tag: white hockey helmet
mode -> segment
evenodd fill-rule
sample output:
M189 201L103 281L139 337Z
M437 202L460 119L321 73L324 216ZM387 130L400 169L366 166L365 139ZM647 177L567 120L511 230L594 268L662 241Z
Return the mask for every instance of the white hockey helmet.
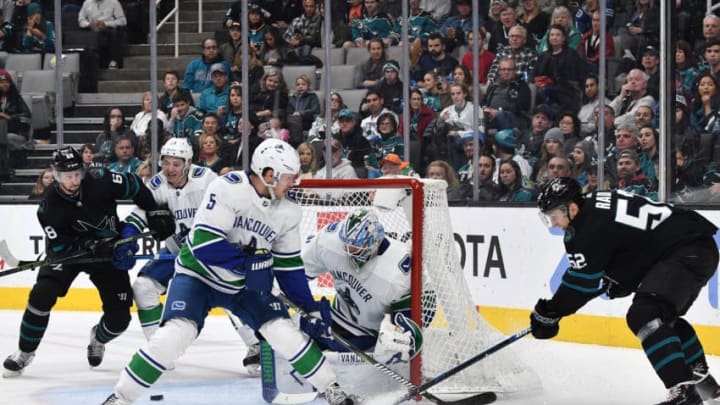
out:
M277 184L279 177L284 174L298 175L300 171L300 165L299 156L296 150L290 144L278 139L272 138L265 140L259 144L252 155L251 170L254 174L258 176L264 185L269 188L273 189ZM263 172L268 168L273 169L273 184L266 183L263 177ZM275 198L274 189L271 193L272 198Z
M161 149L160 157L167 156L179 158L183 159L188 167L192 160L193 154L193 150L187 138L173 137L165 142Z
M385 236L384 229L376 214L372 211L366 208L360 208L347 216L340 226L339 237L345 245L346 252L357 269L359 269L366 263L375 256Z

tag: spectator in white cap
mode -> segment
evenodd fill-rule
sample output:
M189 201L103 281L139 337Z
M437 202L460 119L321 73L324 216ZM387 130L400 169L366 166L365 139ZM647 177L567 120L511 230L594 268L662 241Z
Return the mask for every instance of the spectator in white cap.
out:
M199 99L197 108L204 113L214 113L220 115L224 114L228 108L229 90L228 71L223 63L215 63L210 68L212 87L209 87L202 91Z

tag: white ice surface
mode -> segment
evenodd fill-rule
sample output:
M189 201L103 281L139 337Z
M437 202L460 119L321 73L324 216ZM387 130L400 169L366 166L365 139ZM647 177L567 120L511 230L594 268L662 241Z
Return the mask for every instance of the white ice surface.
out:
M641 351L636 350L538 340L528 337L512 345L517 354L541 377L544 390L528 397L498 398L499 405L533 404L589 404L652 404L665 398L665 390ZM46 405L99 404L109 395L120 372L144 340L135 316L129 330L107 346L105 358L100 367L89 369L85 355L89 329L100 317L99 313L57 311L52 314L50 324L33 362L20 377L10 379L0 378L0 404ZM240 363L246 350L225 316L210 316L201 336L177 363L175 370L167 373L136 403L159 405L182 404L202 405L263 404L259 379L248 377ZM0 311L0 358L16 351L22 311ZM720 357L709 356L711 370L720 370ZM160 402L148 400L151 394L162 394L165 399ZM382 401L373 401L373 405L382 405ZM312 404L322 404L323 400L316 400Z

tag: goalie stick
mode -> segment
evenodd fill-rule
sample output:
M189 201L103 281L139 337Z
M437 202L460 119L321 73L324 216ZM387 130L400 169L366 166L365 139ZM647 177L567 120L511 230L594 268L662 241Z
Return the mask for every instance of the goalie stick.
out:
M260 342L261 348L260 353L262 366L261 371L262 397L265 401L272 404L300 404L309 402L315 399L319 395L317 391L302 393L285 393L278 390L275 366L274 352L266 341L262 340Z
M87 251L81 251L65 257L57 259L50 258L40 259L32 261L19 260L10 252L5 239L0 242L0 255L10 266L15 266L0 272L0 277L2 277L27 270L32 270L38 267L50 265L73 263L78 263L80 259L86 258L91 252ZM131 242L144 237L154 235L155 231L149 231L126 238L115 241L114 246L124 243ZM102 260L95 258L88 258L88 260L110 261L108 260Z
M416 395L422 395L431 401L437 404L452 404L456 405L469 404L474 404L479 405L493 403L496 399L496 394L492 392L484 392L474 396L456 401L445 401L426 391L428 390L418 391L419 387L415 385L406 378L358 348L341 336L331 330L332 338L344 347L383 373L411 390L418 390ZM314 320L317 319L310 315L291 301L284 295L278 293L277 297L301 316L308 320Z
M531 333L531 328L526 328L510 336L468 359L454 367L442 373L419 386L411 388L405 396L393 404L398 404L426 391L436 385L492 354Z

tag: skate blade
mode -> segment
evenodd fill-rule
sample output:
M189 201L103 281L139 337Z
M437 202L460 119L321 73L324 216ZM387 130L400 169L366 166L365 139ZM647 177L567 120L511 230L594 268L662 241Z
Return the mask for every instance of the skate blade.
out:
M246 365L245 368L248 374L248 376L253 377L259 377L261 374L261 368L259 364L254 364L256 365Z
M2 374L3 378L12 378L20 376L22 374L22 370L15 371L4 369Z

